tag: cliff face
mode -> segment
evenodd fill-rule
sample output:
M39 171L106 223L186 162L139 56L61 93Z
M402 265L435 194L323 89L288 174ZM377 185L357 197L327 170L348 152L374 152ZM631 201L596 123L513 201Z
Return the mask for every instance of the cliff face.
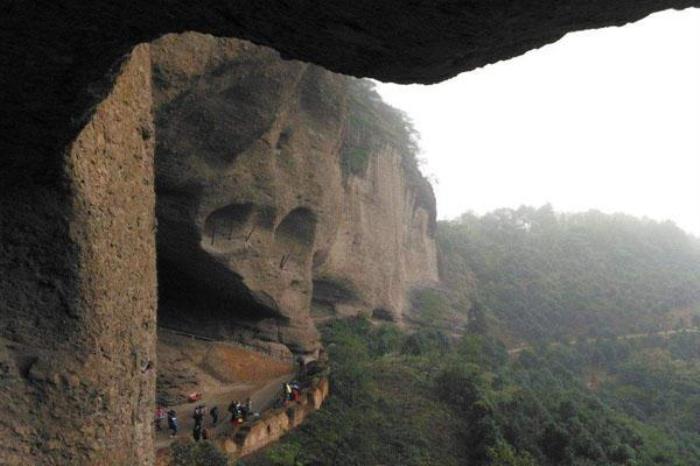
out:
M356 124L359 82L303 63L281 60L276 52L241 41L189 34L164 37L152 46L157 143L156 162L160 304L159 321L163 325L261 344L284 351L279 342L296 352L312 352L319 344L313 318L373 311L375 317L400 321L411 286L437 281L436 251L433 236L435 209L431 188L408 160L390 125L369 132Z
M434 226L434 208L425 208L418 203L420 194L410 183L402 163L402 157L395 147L388 144L370 155L365 176L349 176L341 190L339 215L331 220L336 226L328 249L319 249L319 262L314 269L314 285L313 308L316 315L325 313L351 315L361 311L371 311L374 318L400 321L409 304L407 300L408 292L413 286L437 282L436 248L433 236Z

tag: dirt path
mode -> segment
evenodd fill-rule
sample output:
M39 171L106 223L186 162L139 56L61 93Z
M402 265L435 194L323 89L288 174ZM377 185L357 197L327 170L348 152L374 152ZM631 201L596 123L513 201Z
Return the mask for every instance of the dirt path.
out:
M167 429L167 420L162 421L163 430L156 433L156 449L166 448L173 440L180 438L192 438L192 433L194 426L193 411L196 406L203 404L207 405L204 427L212 433L222 432L230 426L229 422L230 415L227 411L227 407L234 399L243 403L249 397L251 398L254 412L262 412L271 408L280 392L282 384L293 379L295 374L290 373L274 379L264 384L255 385L247 384L238 384L220 392L208 396L197 402L184 404L168 408L176 410L179 430L175 438L170 437L170 433ZM219 421L217 426L213 426L209 411L215 404L219 409Z

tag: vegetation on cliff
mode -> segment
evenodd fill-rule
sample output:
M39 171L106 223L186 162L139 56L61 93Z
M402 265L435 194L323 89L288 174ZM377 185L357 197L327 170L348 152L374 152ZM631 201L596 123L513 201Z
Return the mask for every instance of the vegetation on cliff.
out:
M383 145L390 144L400 152L405 166L412 174L420 176L417 166L417 155L419 151L418 141L419 137L409 117L402 111L390 106L384 102L376 90L374 82L365 79L361 80L348 78L348 121L341 156L342 167L345 173L359 176L363 176L367 168L371 154L381 150Z
M415 194L416 205L425 208L431 215L431 219L436 218L435 197L431 186L420 171L418 157L420 153L419 136L411 120L406 113L387 104L376 91L374 81L348 78L348 116L341 151L341 165L345 176L364 176L372 156L379 153L387 144L399 152L407 182ZM435 220L431 220L430 230L431 234L436 230Z

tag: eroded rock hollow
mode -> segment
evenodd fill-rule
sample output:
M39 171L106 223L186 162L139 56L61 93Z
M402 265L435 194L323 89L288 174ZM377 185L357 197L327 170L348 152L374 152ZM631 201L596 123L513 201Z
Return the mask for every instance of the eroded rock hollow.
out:
M221 39L199 34L169 35L152 45L157 143L156 160L160 301L159 320L161 325L196 330L218 338L233 338L274 349L280 343L295 352L313 352L320 346L313 319L378 310L381 318L399 321L408 304L407 295L411 288L437 282L436 250L434 241L435 203L432 190L388 125L376 112L386 106L377 101L378 110L359 108L367 97L359 94L362 82L299 62L281 60L277 52L242 41ZM359 125L357 120L378 117L376 125Z

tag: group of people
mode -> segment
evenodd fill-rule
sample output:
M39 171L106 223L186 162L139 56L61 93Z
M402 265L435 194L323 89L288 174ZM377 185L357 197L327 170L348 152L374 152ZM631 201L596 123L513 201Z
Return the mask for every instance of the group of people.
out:
M231 419L230 421L235 427L241 424L251 416L254 414L253 409L253 405L250 396L243 405L237 400L232 401L228 407L228 410L231 415Z
M172 409L167 411L163 406L157 406L155 414L155 425L156 431L162 431L162 421L167 418L168 429L169 429L171 433L171 437L173 437L177 434L179 427L176 412Z
M249 396L244 404L236 400L232 401L228 407L228 411L231 415L230 422L235 428L256 415L253 410L253 403ZM176 436L179 430L179 426L176 412L173 409L167 410L162 406L157 406L155 414L155 427L157 431L162 431L162 423L163 419L167 419L167 423L171 438ZM200 404L194 408L193 414L194 424L192 435L195 441L203 440L207 440L210 434L204 426L204 419L206 412L206 404ZM301 385L297 380L283 384L280 402L286 406L288 402L300 401L301 397ZM213 406L208 412L211 417L211 426L216 426L219 421L219 410L217 406Z
M203 426L206 409L206 405L202 404L194 408L193 418L194 420L193 435L194 441L199 441L200 439L207 440L209 437L209 431ZM218 422L218 406L213 406L209 411L209 413L212 418L212 426L215 426Z
M162 421L167 418L167 423L171 438L176 436L179 429L179 425L176 412L172 409L166 411L165 407L157 406L155 413L155 425L156 431L163 431ZM194 423L193 432L193 437L195 441L204 440L208 439L209 433L204 426L204 418L206 410L206 405L202 404L195 407L193 414ZM219 419L219 410L217 406L213 406L209 411L212 421L212 426L216 426Z
M301 400L301 384L296 381L291 381L293 382L284 383L282 389L282 401L285 406L288 402L295 401L297 402Z

